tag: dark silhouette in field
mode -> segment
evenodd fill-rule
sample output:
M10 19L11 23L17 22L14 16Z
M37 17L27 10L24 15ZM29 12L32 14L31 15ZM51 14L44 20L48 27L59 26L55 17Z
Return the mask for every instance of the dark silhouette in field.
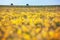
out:
M13 3L10 4L13 5Z
M26 6L29 6L29 4L26 4Z

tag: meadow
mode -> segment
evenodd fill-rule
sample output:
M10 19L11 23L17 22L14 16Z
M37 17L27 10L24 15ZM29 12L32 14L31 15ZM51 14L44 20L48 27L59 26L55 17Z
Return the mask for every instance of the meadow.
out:
M0 40L60 40L60 6L27 6L29 7L23 6L0 6Z

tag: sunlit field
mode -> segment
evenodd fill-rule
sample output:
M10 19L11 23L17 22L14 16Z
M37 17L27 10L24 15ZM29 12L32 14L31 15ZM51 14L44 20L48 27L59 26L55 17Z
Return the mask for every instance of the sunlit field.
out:
M60 6L0 6L0 40L60 40Z

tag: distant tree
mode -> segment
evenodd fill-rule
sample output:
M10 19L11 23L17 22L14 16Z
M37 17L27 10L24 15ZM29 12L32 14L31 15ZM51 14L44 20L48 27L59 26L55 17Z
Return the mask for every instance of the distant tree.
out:
M29 4L26 4L26 6L29 6Z
M13 5L13 3L10 4Z

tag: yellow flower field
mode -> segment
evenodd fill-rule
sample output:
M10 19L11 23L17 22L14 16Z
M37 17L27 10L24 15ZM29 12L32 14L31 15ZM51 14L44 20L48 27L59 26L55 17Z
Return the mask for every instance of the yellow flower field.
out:
M11 7L7 6L3 7L0 6L0 40L60 40L60 9L59 11L60 7L56 6L58 7L53 6L55 7L17 7L13 6Z

